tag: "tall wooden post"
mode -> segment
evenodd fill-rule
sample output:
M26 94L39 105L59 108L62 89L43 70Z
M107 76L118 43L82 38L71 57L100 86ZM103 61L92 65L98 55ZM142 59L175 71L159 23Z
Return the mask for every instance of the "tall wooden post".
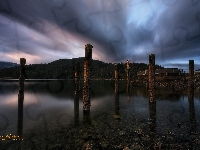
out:
M24 88L25 74L25 69L26 59L24 58L20 58L20 70L19 85L19 95L22 96L24 95Z
M76 62L74 68L74 124L77 125L79 124L79 89L80 79L79 75L80 71L80 63L78 62Z
M78 62L76 62L74 68L74 84L75 90L74 88L75 95L78 91L79 93L79 88L80 84L79 86L80 82L80 74L79 76L80 70L80 63Z
M156 55L152 54L150 55L149 56L149 71L148 82L149 88L148 86L149 92L149 105L150 121L151 121L150 124L150 135L152 146L151 144L151 148L152 150L155 145L154 140L155 142L156 126L156 107L155 90L155 56Z
M130 68L127 68L127 81L131 80L130 79Z
M90 102L91 92L91 80L92 64L92 50L93 46L89 44L88 44L86 45L85 46L85 54L84 69L84 78L83 93L83 111L90 111L90 106L91 106Z
M188 87L189 90L194 88L194 60L189 60L189 74L188 83L189 89ZM191 86L191 87L190 88L190 86Z
M189 106L190 122L190 133L191 135L195 133L196 131L196 123L195 114L194 99L194 60L189 60L189 71L188 86L188 98Z
M150 55L149 56L149 74L148 78L149 82L149 95L150 93L149 100L150 104L151 102L155 102L155 56L156 55L152 54Z
M24 58L20 58L20 72L19 83L19 87L18 102L18 123L17 128L18 126L17 131L19 133L17 133L20 137L21 138L22 138L23 122L23 109L24 93L24 89L25 73L25 69L26 59Z
M119 83L119 64L115 64L115 93L118 93Z
M120 119L119 106L119 64L115 64L114 68L115 66L115 113L114 118L118 120Z

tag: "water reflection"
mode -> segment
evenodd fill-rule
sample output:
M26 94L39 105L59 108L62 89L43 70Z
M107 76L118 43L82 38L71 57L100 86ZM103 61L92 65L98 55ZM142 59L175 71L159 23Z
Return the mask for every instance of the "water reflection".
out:
M149 136L150 134L150 143L151 143L150 145L151 149L154 149L156 145L157 148L157 145L155 144L156 134L156 101L153 102L149 102L149 109L150 119L150 123L149 127L150 131Z
M127 83L127 104L130 105L131 93L131 88L132 88L129 80Z
M188 89L188 99L189 107L190 121L190 135L195 134L197 132L196 127L196 121L195 114L194 99L194 86L193 84L189 84Z
M22 137L23 125L23 109L24 95L20 94L18 94L18 121L17 130L17 134L21 137Z
M119 99L119 91L118 86L118 82L116 79L115 84L115 113L114 118L118 120L119 122L120 118L120 109L119 104L120 106Z
M77 125L79 124L79 100L80 84L80 79L79 75L80 71L80 63L78 62L76 62L74 68L74 124Z
M77 125L79 124L79 92L76 92L74 96L74 124Z
M25 101L18 97L18 106L17 101L18 90L14 95L7 95L7 99L2 95L3 98L0 102L0 107L1 113L7 117L10 123L7 131L2 131L3 134L8 131L23 136L31 142L22 144L25 145L30 146L38 148L37 145L41 145L45 150L46 144L44 143L48 143L49 149L53 149L56 144L66 144L72 149L80 149L83 145L89 141L97 144L102 142L102 146L105 150L107 146L112 148L116 147L120 148L122 142L131 149L155 149L155 148L159 149L158 141L161 139L163 149L177 149L186 148L197 149L198 144L197 140L199 136L197 132L199 128L197 119L200 115L199 111L195 111L195 107L199 107L200 105L194 97L194 93L192 90L188 90L188 100L187 98L187 91L184 93L177 93L178 96L172 96L172 91L164 89L157 89L156 94L159 94L160 98L156 97L156 101L149 103L148 93L145 89L145 87L131 87L126 89L126 82L123 83L123 87L119 85L119 89L113 89L115 83L96 81L93 82L94 86L93 90L95 94L92 103L92 108L90 113L84 112L78 107L83 103L79 101L80 93L74 91L74 81L69 81L64 84L64 90L59 93L48 93L45 84L41 83L33 83L38 85L35 87L36 93L30 93L30 89L26 89L25 96ZM136 130L141 129L140 139L139 139ZM1 130L5 123L5 122L1 116L0 116L3 123L0 127ZM119 93L121 89L127 90L127 93ZM127 107L127 99L131 99L131 103ZM12 113L12 111L17 112L18 110L18 115ZM186 97L183 100L177 97ZM10 103L8 99L14 99ZM116 120L120 120L120 122L116 124ZM50 83L54 88L54 83ZM74 115L74 120L70 118ZM28 87L26 83L24 87ZM23 108L24 110L24 117L23 114ZM187 144L181 144L185 142Z
M155 92L155 88L154 81L151 81L154 83L151 83L148 90L149 90L149 107L150 121L149 128L150 144L150 149L156 149L158 147L156 143L155 144L156 138L156 103Z

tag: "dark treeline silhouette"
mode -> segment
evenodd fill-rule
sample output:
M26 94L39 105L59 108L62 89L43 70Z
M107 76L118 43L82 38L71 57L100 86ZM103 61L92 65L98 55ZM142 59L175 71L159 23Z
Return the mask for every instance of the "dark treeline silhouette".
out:
M74 68L75 62L80 62L80 78L83 79L83 70L84 58L74 58L72 59L60 59L47 64L34 64L26 65L26 70L25 79L74 79ZM105 63L101 61L97 60L93 60L92 63L92 79L113 79L114 77L114 63ZM0 78L7 78L18 79L20 75L19 69L20 70L19 66L14 67L10 68L5 68L0 70ZM130 63L131 71L130 71L132 79L136 76L138 71L142 71L146 69L148 69L148 65L144 63ZM125 63L120 62L122 63L119 63L119 78L122 79L126 79L126 67ZM158 65L157 65L156 64L155 69L164 68Z
M10 62L6 62L0 61L0 69L8 68L12 67L19 66L19 64Z

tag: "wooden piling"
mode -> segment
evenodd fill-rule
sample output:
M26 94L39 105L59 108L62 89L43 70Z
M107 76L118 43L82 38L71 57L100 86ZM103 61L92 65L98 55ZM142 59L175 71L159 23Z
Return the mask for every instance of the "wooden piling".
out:
M155 55L153 54L149 55L149 64L148 69L149 67L148 74L148 82L149 98L149 105L150 121L150 140L152 144L150 147L152 149L153 149L155 145L155 144L154 140L155 142L156 128L156 107L155 90L155 56Z
M80 63L78 62L76 62L74 68L74 123L75 125L79 125L79 94L80 88L79 90L80 82L80 75L79 77L80 71Z
M20 58L20 72L19 83L19 87L18 102L18 121L17 130L18 134L20 137L21 139L23 127L23 109L24 93L24 89L25 73L25 69L26 59L24 58Z
M119 64L115 64L115 93L118 93L119 83Z
M149 102L155 102L155 56L156 55L153 54L149 55L149 74L148 78L149 82L148 80L149 84L149 96L150 94L149 98Z
M131 80L130 79L130 68L127 68L127 81Z
M24 58L20 58L20 70L19 85L19 95L22 96L24 95L24 88L25 74L25 69L26 59Z
M78 92L79 92L79 88L80 84L79 86L80 82L80 75L79 77L80 69L80 63L78 62L76 62L74 68L74 88L75 86L74 90L75 94Z
M154 140L155 142L156 128L156 108L155 91L155 56L156 55L153 54L149 55L149 67L148 65L149 69L148 83L149 97L149 106L150 122L150 135L151 143L152 143L151 147L152 149L155 145Z
M118 120L120 119L119 106L119 64L116 64L114 65L115 69L115 73L114 71L115 75L115 113L114 118Z
M83 93L83 110L86 111L90 111L90 107L91 105L90 101L91 93L91 80L92 64L92 50L93 46L89 44L85 45L85 53L84 68L84 78Z
M194 88L194 60L189 60L189 73L188 84L188 88L189 90Z
M190 133L191 135L196 133L197 129L196 131L196 123L195 114L194 99L194 60L189 60L189 71L188 86L188 98L189 106L190 122Z

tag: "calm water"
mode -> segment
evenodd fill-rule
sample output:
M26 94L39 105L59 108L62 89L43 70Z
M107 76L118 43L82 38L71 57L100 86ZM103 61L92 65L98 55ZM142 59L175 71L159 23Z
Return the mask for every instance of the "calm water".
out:
M132 149L152 149L156 147L163 149L200 149L200 138L199 134L200 126L200 94L195 93L193 98L189 98L187 92L181 91L177 91L173 89L156 89L156 104L149 105L149 101L148 92L144 86L132 87L127 92L126 81L121 81L118 95L114 93L114 81L92 81L92 86L91 109L90 114L84 114L82 110L82 82L80 86L80 93L78 97L74 97L74 88L73 81L62 80L58 81L45 81L44 82L34 81L25 82L25 87L24 100L18 102L18 81L0 83L0 136L11 135L18 135L20 136L18 141L6 139L0 143L1 149L80 149L85 149L88 142L92 143L93 149L122 149L125 145Z

